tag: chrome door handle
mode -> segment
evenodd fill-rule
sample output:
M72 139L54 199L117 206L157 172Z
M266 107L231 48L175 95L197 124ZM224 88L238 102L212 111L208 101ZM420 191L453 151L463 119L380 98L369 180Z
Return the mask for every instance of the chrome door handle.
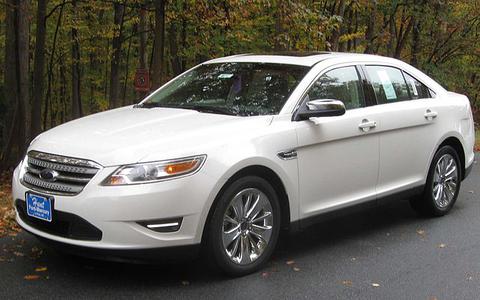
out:
M427 120L431 120L437 117L438 115L438 113L434 111L432 111L429 109L427 109L424 115L424 116Z
M371 129L376 127L377 125L378 124L374 121L369 121L368 119L364 119L361 124L358 125L359 129L365 132L369 131Z

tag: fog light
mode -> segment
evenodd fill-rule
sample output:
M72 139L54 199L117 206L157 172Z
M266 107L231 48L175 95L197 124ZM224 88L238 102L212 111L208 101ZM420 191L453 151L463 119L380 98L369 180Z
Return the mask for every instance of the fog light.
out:
M157 232L161 232L165 233L170 232L174 232L179 230L181 226L182 220L182 218L174 218L170 219L152 220L137 222L137 223L149 229Z

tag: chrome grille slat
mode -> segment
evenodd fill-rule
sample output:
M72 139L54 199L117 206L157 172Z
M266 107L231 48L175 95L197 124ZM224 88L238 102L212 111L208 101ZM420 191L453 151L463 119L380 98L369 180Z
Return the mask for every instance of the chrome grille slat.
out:
M76 185L54 182L50 182L37 178L33 176L28 173L26 173L23 178L24 182L25 182L31 185L40 187L46 190L50 190L57 191L65 193L79 193L83 189L83 185Z
M57 181L74 182L78 183L82 183L87 184L91 179L91 177L77 177L59 174L61 175L57 176ZM39 175L41 171L41 170L34 168L33 168L29 166L27 169L29 173L34 173L32 174Z
M83 189L101 168L99 164L87 160L68 157L34 151L28 153L27 166L22 180L25 185L34 190L51 194L68 195L75 195L81 192ZM55 171L55 178L48 180L41 176L41 172L45 170Z
M76 173L94 175L97 173L98 169L92 168L83 167L79 167L68 165L51 162L37 159L28 157L28 163L34 165L38 167L51 169L53 170L72 173Z

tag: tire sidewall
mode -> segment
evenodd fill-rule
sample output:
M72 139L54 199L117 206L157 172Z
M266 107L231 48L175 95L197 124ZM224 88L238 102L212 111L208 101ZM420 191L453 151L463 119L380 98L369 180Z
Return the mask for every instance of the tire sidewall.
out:
M221 270L230 275L235 276L244 275L255 271L262 267L267 262L274 250L279 236L281 218L279 200L277 194L271 185L263 178L256 176L247 176L238 179L233 182L220 194L215 206L208 232L209 249L212 253L216 264ZM260 257L253 262L245 266L239 265L230 260L224 250L222 237L223 231L223 218L225 212L233 198L237 193L246 188L256 188L263 192L268 198L272 207L273 217L273 225L271 238L269 244Z

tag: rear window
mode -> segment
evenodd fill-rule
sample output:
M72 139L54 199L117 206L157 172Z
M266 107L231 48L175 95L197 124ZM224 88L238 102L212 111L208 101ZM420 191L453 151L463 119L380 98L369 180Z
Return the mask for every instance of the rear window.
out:
M412 99L416 99L431 98L431 96L429 90L426 86L416 79L407 73L405 71L404 74L407 84L408 89L410 94L410 98Z
M392 103L402 101L410 100L409 91L405 80L401 70L393 67L379 66L366 66L366 70L372 84L378 104Z

